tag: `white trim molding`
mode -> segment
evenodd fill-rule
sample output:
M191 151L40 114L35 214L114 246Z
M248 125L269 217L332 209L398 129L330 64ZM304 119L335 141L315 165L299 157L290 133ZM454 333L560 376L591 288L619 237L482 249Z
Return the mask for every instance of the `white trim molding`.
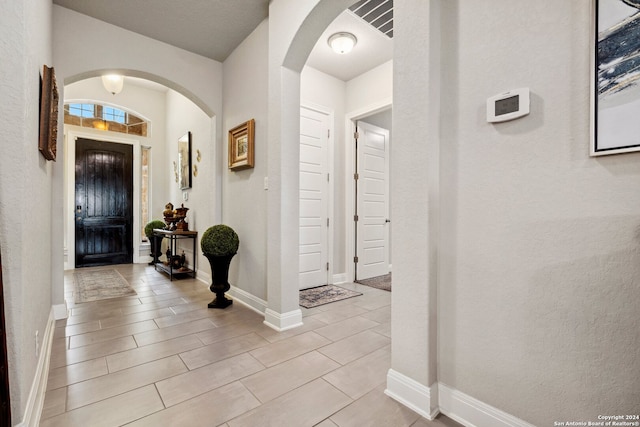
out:
M466 394L452 388L442 383L438 383L440 412L454 420L469 427L535 427L535 426L492 406L478 400Z
M36 427L39 425L44 403L46 389L47 385L52 347L53 336L55 329L55 307L52 306L46 328L45 332L42 337L43 339L34 377L22 421L15 426L18 427Z
M68 317L68 309L65 301L63 304L59 304L55 305L52 306L52 310L54 318L54 320L58 320L65 319Z
M348 282L347 277L347 273L342 273L338 274L333 274L332 279L332 283L330 284L337 284L344 283Z
M300 309L294 310L287 313L278 313L274 310L268 309L268 305L267 301L257 297L252 294L232 285L228 294L236 301L246 306L256 312L265 316L264 324L277 331L281 332L298 327L303 325L302 318L302 313ZM198 272L197 279L208 285L211 281L211 276L203 272Z
M387 387L385 390L385 394L416 412L422 416L433 421L439 412L438 405L438 384L434 383L430 388L392 369L389 369L387 376Z
M228 295L232 297L234 301L241 303L259 314L264 315L267 307L267 302L235 286L231 285ZM211 275L203 271L198 271L196 276L198 280L205 284L208 288L212 280ZM212 298L216 297L212 292Z
M243 290L232 285L228 293L235 300L241 303L259 314L264 315L267 308L267 302L264 300L255 296L252 294Z
M298 327L303 325L302 318L302 311L299 309L284 313L279 313L266 307L265 314L265 319L263 323L276 331L281 332Z

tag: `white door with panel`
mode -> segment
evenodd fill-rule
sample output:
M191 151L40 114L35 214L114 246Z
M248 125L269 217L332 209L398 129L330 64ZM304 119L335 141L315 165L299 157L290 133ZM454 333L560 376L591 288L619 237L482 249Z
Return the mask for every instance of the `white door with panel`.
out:
M385 129L359 121L357 125L357 185L356 264L356 276L358 280L385 275L389 272L389 229L390 225L389 214L389 131Z
M299 288L304 289L327 284L329 271L328 258L329 218L328 212L329 204L329 171L328 163L330 132L330 115L309 108L301 107L300 124L300 172L299 205Z

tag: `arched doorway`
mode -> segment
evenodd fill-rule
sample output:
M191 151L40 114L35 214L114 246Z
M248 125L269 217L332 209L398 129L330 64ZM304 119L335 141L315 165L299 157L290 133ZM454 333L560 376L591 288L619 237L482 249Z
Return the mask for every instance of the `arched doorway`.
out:
M395 4L394 60L396 69L403 68L403 79L394 86L394 140L401 149L392 150L392 194L402 195L399 201L395 199L392 213L396 224L392 239L394 250L394 281L400 285L394 290L392 316L392 367L388 374L386 393L428 418L433 418L438 412L437 385L437 336L436 313L437 265L439 190L439 171L440 59L440 1L414 0ZM268 280L269 304L264 322L280 330L297 326L303 322L297 306L297 270L283 261L296 255L299 232L284 228L282 224L297 224L298 170L298 146L299 126L297 118L299 109L300 72L312 47L324 28L343 10L354 2L324 0L305 7L284 1L270 4L270 30L269 105L274 108L269 112L270 176L276 177L278 184L268 200L269 211L274 213L268 221L268 239L271 243L268 260L269 276ZM295 34L284 34L277 29L292 27L292 9L300 12ZM417 39L426 50L423 55L415 55ZM411 203L418 196L422 203Z

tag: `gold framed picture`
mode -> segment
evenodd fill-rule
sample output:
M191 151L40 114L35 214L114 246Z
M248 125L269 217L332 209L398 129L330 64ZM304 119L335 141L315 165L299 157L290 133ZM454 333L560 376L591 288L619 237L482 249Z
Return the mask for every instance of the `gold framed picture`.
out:
M49 67L44 64L41 82L40 93L39 134L39 150L45 159L55 161L57 149L58 112L59 96L53 67Z
M254 167L254 135L255 121L252 119L229 130L228 143L228 167L232 170L240 170Z

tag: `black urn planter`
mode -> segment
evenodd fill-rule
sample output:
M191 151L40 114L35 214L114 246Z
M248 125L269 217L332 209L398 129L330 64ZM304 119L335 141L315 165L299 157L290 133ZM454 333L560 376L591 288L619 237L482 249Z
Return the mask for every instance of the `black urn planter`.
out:
M162 254L161 249L163 237L159 236L154 235L149 238L150 242L151 254L150 254L154 259L148 265L154 265L159 262L159 258Z
M228 282L228 273L231 260L235 254L223 256L214 256L204 254L210 263L212 275L212 284L210 285L210 289L216 296L213 301L208 304L208 308L215 308L224 309L233 303L233 301L225 297L225 293L230 289L230 285Z

